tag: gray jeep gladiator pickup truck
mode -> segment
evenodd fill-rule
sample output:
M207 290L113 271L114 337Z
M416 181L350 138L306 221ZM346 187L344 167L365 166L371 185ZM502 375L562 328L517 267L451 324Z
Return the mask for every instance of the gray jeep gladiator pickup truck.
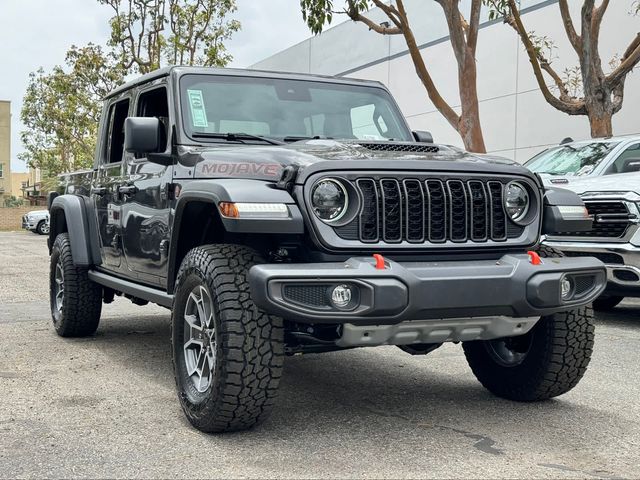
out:
M538 244L543 233L591 229L591 221L580 198L573 192L544 187L538 176L506 160L468 154L456 148L434 144L427 132L412 132L388 91L380 83L350 79L251 71L177 67L152 72L117 89L105 99L94 169L63 175L61 191L50 194L51 310L55 329L60 336L91 336L98 327L102 306L119 294L140 305L152 302L172 309L172 358L179 399L189 421L201 431L218 432L249 428L267 418L273 406L286 355L327 352L365 346L396 345L410 354L426 354L446 342L461 342L472 371L484 386L498 396L519 401L542 400L565 393L578 383L590 361L594 332L590 304L605 288L606 272L602 262L588 257L570 258Z

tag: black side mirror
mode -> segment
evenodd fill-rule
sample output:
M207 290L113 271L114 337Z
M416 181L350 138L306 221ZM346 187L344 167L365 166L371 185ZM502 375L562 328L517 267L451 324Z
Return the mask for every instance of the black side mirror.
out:
M413 131L412 133L414 138L416 142L425 143L434 143L433 137L431 133L427 131Z
M161 127L159 119L154 117L130 117L125 120L124 128L125 136L125 151L138 154L156 153L160 147Z
M640 171L640 158L630 158L625 160L620 171L620 173L638 172Z

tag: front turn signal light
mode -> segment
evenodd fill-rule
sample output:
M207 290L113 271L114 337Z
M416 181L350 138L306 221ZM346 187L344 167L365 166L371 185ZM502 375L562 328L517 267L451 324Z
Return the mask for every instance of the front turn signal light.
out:
M219 211L223 217L233 219L282 219L290 217L288 206L286 204L272 203L243 203L219 202Z

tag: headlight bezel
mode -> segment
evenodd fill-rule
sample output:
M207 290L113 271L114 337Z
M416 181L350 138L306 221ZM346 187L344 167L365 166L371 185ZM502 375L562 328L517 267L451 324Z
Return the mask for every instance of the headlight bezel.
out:
M534 199L535 197L530 190L527 183L517 180L513 180L504 185L503 200L503 205L507 219L513 223L520 226L524 226L532 223L536 216L530 214L534 209L535 204ZM517 217L512 217L509 212L509 208L507 204L508 198L508 194L510 187L514 186L514 185L519 187L525 194L526 201L524 210Z
M345 218L350 210L350 197L348 189L346 185L350 185L336 177L324 177L317 180L312 186L310 192L310 204L313 214L322 222L328 225L335 226L338 224L343 223ZM328 182L334 184L341 190L345 200L341 211L336 217L328 219L321 217L316 210L316 205L314 205L314 194L319 185L325 182Z

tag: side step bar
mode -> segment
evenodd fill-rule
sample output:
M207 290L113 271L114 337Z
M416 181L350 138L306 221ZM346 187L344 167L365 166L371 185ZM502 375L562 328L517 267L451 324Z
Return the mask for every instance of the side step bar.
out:
M169 308L173 306L174 295L168 294L162 290L137 284L132 282L97 271L91 270L88 273L89 279L99 284L117 291Z

